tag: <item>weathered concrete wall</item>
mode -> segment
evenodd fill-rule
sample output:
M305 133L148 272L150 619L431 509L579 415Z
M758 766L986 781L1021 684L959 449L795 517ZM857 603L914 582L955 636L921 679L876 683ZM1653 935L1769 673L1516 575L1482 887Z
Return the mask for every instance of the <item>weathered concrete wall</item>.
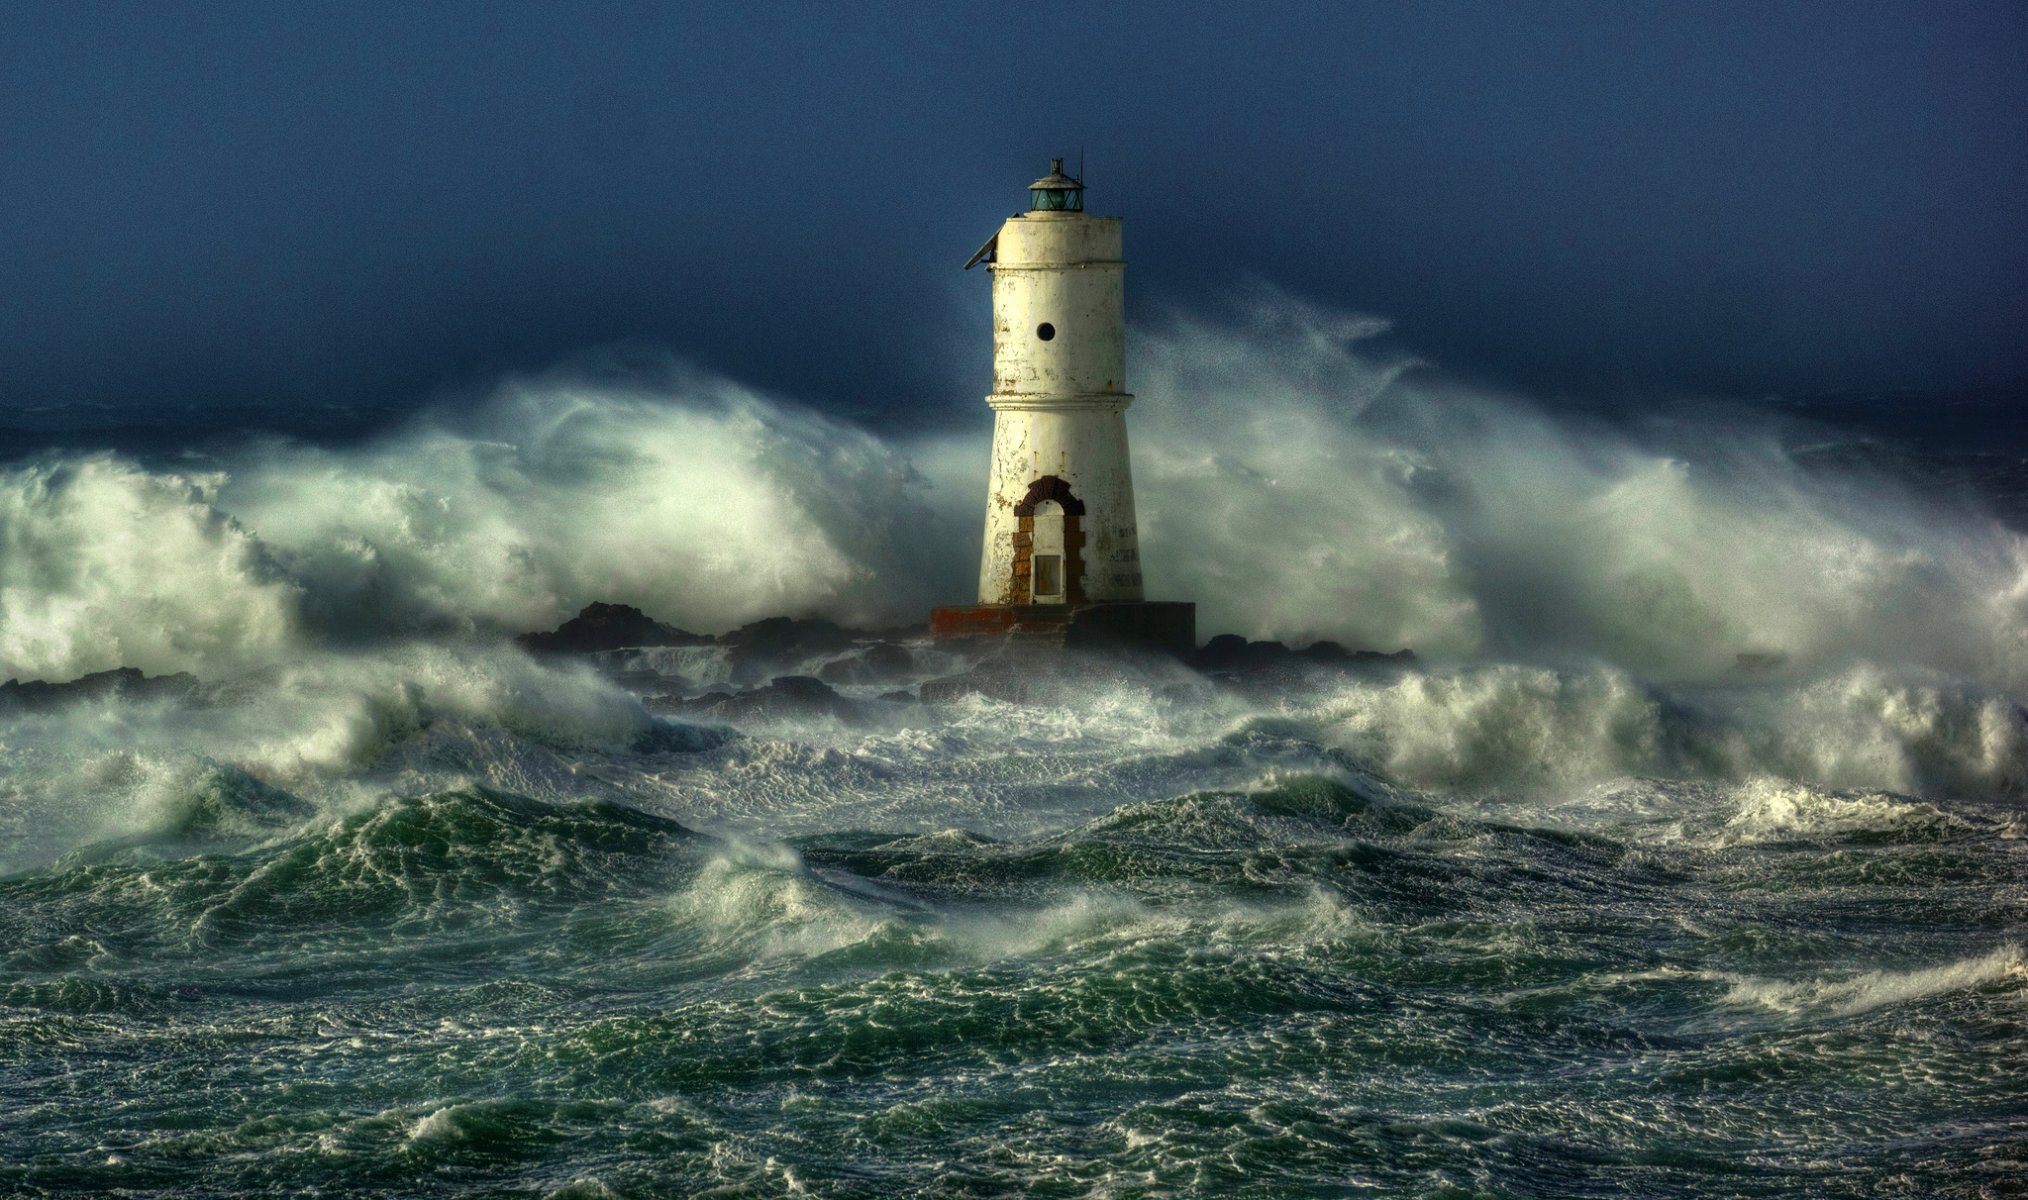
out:
M999 236L992 272L996 395L1119 395L1125 392L1121 223L1119 219L1066 212L1035 214L1008 219Z
M1083 538L1076 564L1083 574L1067 579L1074 597L1092 601L1136 600L1142 597L1135 512L1124 418L1118 407L1056 410L1000 409L996 421L980 580L980 603L1026 603L1029 597L1016 594L1017 568L1027 556L1015 539L1024 532L1018 508L1035 482L1049 476L1063 480L1086 509L1078 524Z
M1078 573L1066 580L1070 602L1138 600L1143 597L1124 411L1133 398L1125 391L1123 270L1120 219L1073 212L1049 212L1013 217L1001 228L992 265L995 321L995 392L986 400L997 411L978 595L983 604L1028 603L1033 524L1015 513L1037 481L1054 476L1084 508L1076 527L1082 544L1067 559Z

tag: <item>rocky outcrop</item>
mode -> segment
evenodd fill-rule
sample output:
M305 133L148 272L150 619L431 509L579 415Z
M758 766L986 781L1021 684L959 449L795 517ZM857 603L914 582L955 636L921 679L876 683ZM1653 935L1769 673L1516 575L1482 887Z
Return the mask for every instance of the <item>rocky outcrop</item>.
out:
M766 617L712 638L662 625L629 606L595 603L553 633L523 635L521 645L549 653L585 653L597 661L600 652L656 646L716 646L723 653L718 689L702 695L656 694L679 680L640 665L638 656L628 656L629 670L607 661L608 676L644 697L651 710L722 723L821 716L856 721L892 713L892 702L918 699L926 705L950 704L974 695L1015 703L1068 703L1123 671L1174 672L1173 658L1135 654L1115 646L1072 647L1067 639L1024 636L1019 630L997 637L959 638L923 649L921 626L874 632L850 629L821 618ZM1297 650L1277 641L1251 641L1227 633L1192 651L1183 661L1198 672L1231 687L1270 686L1291 672L1324 669L1353 672L1386 671L1414 665L1414 653L1351 650L1334 641L1319 641ZM835 689L909 686L940 663L956 664L961 670L920 682L914 694L891 690L875 702L842 695Z
M827 620L774 617L750 623L721 635L716 642L729 648L728 665L732 681L741 683L770 678L801 665L815 656L845 650L861 635Z
M584 653L641 647L680 646L710 644L714 639L653 620L633 606L594 602L553 631L522 634L514 640L525 649L542 654Z
M110 699L136 701L163 699L186 700L195 697L201 685L197 678L186 673L149 677L136 668L117 668L91 674L63 683L11 680L0 685L0 712L46 711L84 702Z
M1224 634L1213 638L1192 656L1191 665L1206 674L1247 674L1288 668L1304 664L1360 669L1411 666L1417 661L1412 651L1405 649L1391 653L1366 650L1352 651L1333 641L1318 641L1298 652L1278 641L1249 641L1236 635Z
M818 672L818 678L829 684L866 685L902 681L916 670L915 656L905 647L889 642L876 642L855 653L827 662Z
M890 707L885 701L857 701L841 695L827 684L810 676L783 676L772 679L768 684L736 693L713 692L686 700L663 698L649 704L652 710L698 719L731 723L778 720L803 720L828 717L844 722L858 722Z

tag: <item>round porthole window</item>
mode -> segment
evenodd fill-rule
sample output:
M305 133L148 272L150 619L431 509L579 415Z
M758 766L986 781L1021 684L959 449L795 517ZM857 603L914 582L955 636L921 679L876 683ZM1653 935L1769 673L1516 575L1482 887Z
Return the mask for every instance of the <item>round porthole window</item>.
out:
M1045 322L1038 325L1036 332L1039 339L1043 341L1048 341L1053 339L1056 332L1053 324Z

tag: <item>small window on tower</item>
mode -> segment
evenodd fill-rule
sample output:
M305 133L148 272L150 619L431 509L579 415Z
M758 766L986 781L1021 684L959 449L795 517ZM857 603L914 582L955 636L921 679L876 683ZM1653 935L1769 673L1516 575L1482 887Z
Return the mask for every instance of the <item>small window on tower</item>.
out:
M1053 324L1045 322L1038 325L1037 330L1037 335L1040 340L1049 341L1053 339L1056 332Z
M1060 600L1063 592L1062 575L1062 556L1053 554L1035 555L1032 559L1033 585L1032 594L1034 601Z

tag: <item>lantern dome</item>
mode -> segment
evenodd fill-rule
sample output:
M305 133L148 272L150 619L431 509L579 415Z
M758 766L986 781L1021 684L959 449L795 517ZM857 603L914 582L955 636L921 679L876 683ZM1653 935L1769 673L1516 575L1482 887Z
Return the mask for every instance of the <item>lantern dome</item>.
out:
M1069 176L1063 170L1063 158L1053 158L1050 173L1030 185L1031 211L1083 211L1083 185L1080 180Z

